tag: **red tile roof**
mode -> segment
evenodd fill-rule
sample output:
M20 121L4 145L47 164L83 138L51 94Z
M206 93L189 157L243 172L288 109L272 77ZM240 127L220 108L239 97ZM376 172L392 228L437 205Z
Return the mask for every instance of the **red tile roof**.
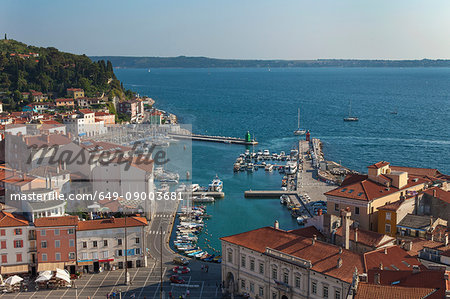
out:
M395 239L386 235L366 230L358 229L357 237L358 239L358 243L360 243L367 246L376 248L377 247L381 246L391 241L395 240ZM354 228L350 228L350 234L349 239L354 242L355 240L355 230ZM341 226L336 230L336 234L342 237L343 236L343 232L342 231L343 227ZM385 241L383 239L386 237Z
M437 249L440 247L444 247L444 244L439 242L418 238L411 240L412 243L411 250L407 252L412 256L417 256L419 251L426 247L426 248L430 248Z
M94 113L92 110L88 109L79 109L78 111L83 114L89 114Z
M59 98L54 101L56 102L71 102L75 101L71 98Z
M390 285L394 284L397 286L423 288L432 288L437 290L428 298L437 298L441 299L445 297L446 284L445 275L445 270L434 270L420 269L420 272L414 273L412 269L408 270L392 271L394 270L381 270L377 269L368 271L368 283L374 283L376 273L380 275L380 285Z
M378 210L384 210L397 211L399 207L400 209L401 204L405 202L404 200L399 200L392 203L388 203L380 207L378 207Z
M78 222L78 231L92 230L105 229L118 228L125 227L125 218L111 218L109 219L104 219L92 220L82 221ZM131 216L133 217L127 217L126 222L126 227L130 227L145 226L147 225L147 221L145 217Z
M382 265L383 269L390 270L411 270L413 265L417 265L422 266L421 262L416 258L407 253L408 252L396 245L394 246L386 247L365 253L364 254L364 262L366 270L375 269L380 269L380 265Z
M306 227L288 231L289 232L303 237L310 238L314 237L314 235L319 238L324 238L323 234L313 226L308 226L310 227Z
M372 165L368 166L368 168L378 169L388 165L390 165L390 163L385 161L382 161L378 162Z
M392 186L388 188L384 185L370 180L363 176L357 175L359 178L354 180L350 178L343 180L348 182L353 181L352 183L348 183L330 191L326 192L325 195L354 199L366 201L371 201L405 189L425 183L430 181L420 178L409 177L408 182L404 187L400 189Z
M312 265L312 270L340 279L347 282L351 282L353 273L356 267L359 273L364 272L362 256L334 245L316 240L312 245L312 239L299 236L293 233L270 227L264 227L259 229L221 238L224 241L242 246L252 250L264 253L267 247L273 249L307 260L311 261ZM337 267L339 258L342 258L342 266Z
M424 177L426 176L437 177L441 174L437 169L423 168L410 167L396 166L390 166L391 170L394 171L399 171L408 172L409 175L412 175Z
M69 226L75 226L77 225L79 221L77 216L63 216L59 217L45 217L39 218L34 221L34 225L37 227L48 227Z
M11 213L4 211L0 211L0 227L12 227L23 226L27 226L30 224L29 223L24 217L11 214Z
M425 288L403 287L395 286L379 285L363 283L358 284L357 294L352 298L356 299L379 298L384 298L407 299L415 299L430 298L429 295L434 293L437 290L433 288Z

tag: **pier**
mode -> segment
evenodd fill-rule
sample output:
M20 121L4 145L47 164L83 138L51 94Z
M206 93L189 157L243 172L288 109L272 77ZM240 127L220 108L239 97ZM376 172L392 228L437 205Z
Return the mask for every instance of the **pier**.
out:
M253 139L248 139L232 137L218 136L212 136L196 134L183 134L169 133L169 136L175 139L190 139L194 141L216 142L217 143L235 144L246 145L256 145L259 143Z
M196 191L191 193L193 194L191 195L196 196L202 196L200 195L210 196L216 198L224 198L225 194L224 192L210 191Z
M276 198L280 198L280 196L284 194L289 195L296 195L297 193L296 191L292 191L274 190L248 190L250 191L245 191L244 194L245 198L272 198L272 199Z

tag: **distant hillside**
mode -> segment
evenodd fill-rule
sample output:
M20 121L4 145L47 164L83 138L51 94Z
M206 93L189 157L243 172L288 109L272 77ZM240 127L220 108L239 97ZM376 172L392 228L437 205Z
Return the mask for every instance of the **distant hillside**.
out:
M22 101L21 96L21 92L27 92L30 90L40 91L44 93L52 92L59 96L65 95L67 88L71 87L84 88L86 96L93 96L100 95L104 93L110 96L116 95L120 97L124 97L126 93L130 95L131 91L125 91L121 83L116 77L114 73L112 63L108 61L101 60L94 62L85 55L77 55L58 51L56 48L51 47L47 48L30 46L14 40L4 39L0 41L0 91L10 95L11 106L20 101Z
M252 67L269 67L273 68L282 67L450 67L450 60L430 60L426 59L422 60L348 60L330 59L308 60L248 60L226 59L219 59L203 57L188 57L184 56L174 57L138 57L116 56L91 56L92 61L105 60L111 61L114 67L127 68L229 68Z

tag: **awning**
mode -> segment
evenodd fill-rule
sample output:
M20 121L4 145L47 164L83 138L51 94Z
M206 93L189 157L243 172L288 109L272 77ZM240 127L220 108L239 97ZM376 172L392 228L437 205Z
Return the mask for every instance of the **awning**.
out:
M72 261L68 262L65 262L65 266L71 266L76 265L76 261Z
M58 268L64 268L64 262L60 262L58 263L39 263L38 266L38 272L49 270L51 271L55 271L57 267Z
M91 260L89 261L79 261L77 262L78 266L91 265L93 264L93 261Z
M28 271L28 264L23 264L25 265L17 265L5 266L1 266L0 273L3 274L23 273L27 273Z
M111 259L107 259L99 260L99 262L110 262L114 261L114 258L109 258Z

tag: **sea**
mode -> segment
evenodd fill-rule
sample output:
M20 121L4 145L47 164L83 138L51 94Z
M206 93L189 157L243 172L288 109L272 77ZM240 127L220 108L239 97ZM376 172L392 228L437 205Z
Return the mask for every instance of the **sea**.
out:
M266 149L272 152L288 151L295 146L299 137L294 136L293 132L297 127L297 112L299 107L301 127L310 130L312 136L322 140L326 159L335 161L357 171L366 172L367 166L379 161L389 161L393 165L436 168L445 173L450 174L450 68L225 68L206 69L116 69L115 73L127 88L154 99L156 107L177 115L179 122L192 125L193 133L238 137L243 138L247 130L259 143L255 148L229 144L198 142L192 142L192 182L205 186L217 175L224 183L225 198L207 206L207 213L213 216L206 223L206 228L199 240L200 247L220 249L220 237L226 236L273 224L278 219L281 229L295 229L298 225L287 209L274 199L244 199L244 190L280 189L281 177L277 172L269 173L260 170L252 174L233 172L233 164L236 158L247 149L256 151ZM344 122L343 118L349 115L351 108L351 114L359 118L359 122Z

